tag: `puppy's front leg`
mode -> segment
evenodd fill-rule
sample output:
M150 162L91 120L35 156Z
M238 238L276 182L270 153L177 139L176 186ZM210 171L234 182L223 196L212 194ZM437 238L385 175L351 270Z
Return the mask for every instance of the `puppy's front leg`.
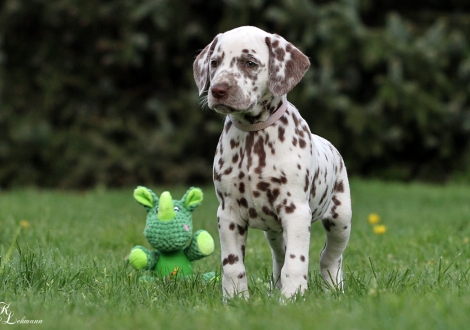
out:
M223 209L220 205L218 211L219 232L221 247L221 254L223 270L222 279L222 285L224 298L231 298L237 295L247 298L249 297L245 266L244 263L245 250L247 235L247 227L240 218L239 215L232 212L230 207Z
M308 205L304 205L296 208L293 212L282 215L283 233L286 246L285 257L285 261L281 273L281 279L282 293L286 298L290 298L298 293L302 294L307 288L309 254L310 232L311 214Z

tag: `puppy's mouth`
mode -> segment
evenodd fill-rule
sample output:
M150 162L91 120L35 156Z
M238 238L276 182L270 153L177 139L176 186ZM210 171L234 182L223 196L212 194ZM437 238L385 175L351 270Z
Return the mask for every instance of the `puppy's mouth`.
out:
M227 115L236 112L240 111L229 106L222 104L217 104L213 106L213 110L214 110L219 113Z
M218 103L219 104L214 104L212 107L213 110L221 114L228 115L236 113L249 113L257 103L251 104L246 108L242 109L238 109L227 105L226 104Z

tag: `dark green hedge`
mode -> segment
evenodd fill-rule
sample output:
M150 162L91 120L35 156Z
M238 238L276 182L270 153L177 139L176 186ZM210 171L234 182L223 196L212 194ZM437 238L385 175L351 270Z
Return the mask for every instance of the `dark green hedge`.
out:
M141 0L87 1L63 0L4 0L0 16L0 187L31 185L50 187L85 188L100 184L111 186L164 183L198 183L210 181L212 159L223 119L208 110L201 110L192 76L192 63L196 55L217 33L242 25L250 24L280 34L303 50L311 58L312 66L300 85L291 92L289 98L299 108L314 132L331 140L343 154L351 174L396 179L444 180L455 171L466 171L470 160L470 32L470 15L461 9L457 13L448 8L430 8L419 15L415 12L387 12L400 2L378 1L332 1L315 2L304 0L264 1Z

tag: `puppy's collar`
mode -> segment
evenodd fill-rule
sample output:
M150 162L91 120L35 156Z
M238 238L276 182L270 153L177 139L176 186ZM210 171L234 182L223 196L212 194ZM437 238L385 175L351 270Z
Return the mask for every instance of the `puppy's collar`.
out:
M273 124L283 116L288 107L288 102L285 94L282 99L282 105L269 117L265 121L252 124L244 124L237 122L231 115L229 117L234 126L240 130L247 132L257 131L265 129Z

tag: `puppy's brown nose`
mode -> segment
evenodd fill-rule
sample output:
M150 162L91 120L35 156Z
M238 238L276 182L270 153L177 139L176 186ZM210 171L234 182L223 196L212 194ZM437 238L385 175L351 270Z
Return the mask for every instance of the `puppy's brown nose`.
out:
M211 92L214 98L220 99L224 97L227 93L228 89L229 88L227 84L219 83L221 84L215 84L215 85L211 87Z

